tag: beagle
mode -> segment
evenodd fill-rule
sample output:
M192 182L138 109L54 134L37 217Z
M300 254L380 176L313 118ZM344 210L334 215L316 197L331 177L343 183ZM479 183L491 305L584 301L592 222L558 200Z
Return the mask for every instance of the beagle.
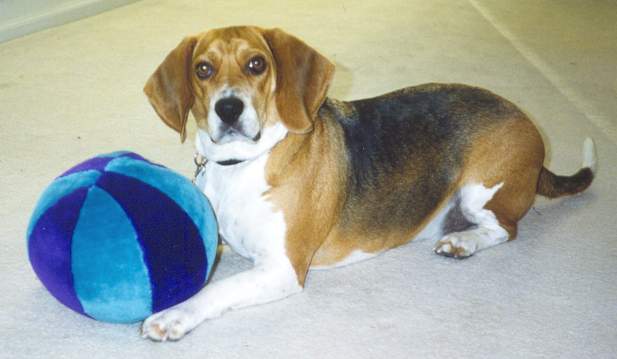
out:
M512 103L484 89L456 84L427 84L403 89L374 98L345 102L325 97L334 73L334 65L315 50L282 30L251 27L228 27L185 38L173 49L146 83L144 91L161 119L185 140L188 115L191 111L198 125L196 148L208 161L196 182L211 201L219 223L221 238L241 255L254 261L254 268L208 285L197 294L181 304L151 316L142 324L142 335L157 341L178 340L206 319L215 318L228 310L278 300L301 291L310 268L329 268L363 260L419 237L436 240L435 253L460 259L517 237L517 222L527 213L537 194L552 198L583 192L592 182L596 160L593 140L585 139L583 168L572 176L557 176L543 166L545 149L537 129L523 112Z

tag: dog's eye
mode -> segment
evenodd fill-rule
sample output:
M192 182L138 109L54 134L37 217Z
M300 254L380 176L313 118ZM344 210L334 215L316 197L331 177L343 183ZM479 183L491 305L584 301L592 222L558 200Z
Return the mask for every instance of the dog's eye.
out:
M265 59L261 56L256 56L252 58L251 58L247 64L247 69L251 74L256 75L262 74L265 70L266 68L266 64Z
M197 64L195 69L197 77L203 80L205 80L209 78L213 75L214 71L213 67L210 63L206 62L201 62Z

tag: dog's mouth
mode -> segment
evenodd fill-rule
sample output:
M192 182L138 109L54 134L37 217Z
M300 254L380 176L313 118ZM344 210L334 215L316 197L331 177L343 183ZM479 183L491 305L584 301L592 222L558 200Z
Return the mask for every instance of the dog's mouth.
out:
M220 145L237 141L255 143L259 141L261 137L261 130L259 130L255 133L251 133L243 128L242 127L238 128L234 126L221 125L218 130L213 133L209 134L210 138L214 144Z

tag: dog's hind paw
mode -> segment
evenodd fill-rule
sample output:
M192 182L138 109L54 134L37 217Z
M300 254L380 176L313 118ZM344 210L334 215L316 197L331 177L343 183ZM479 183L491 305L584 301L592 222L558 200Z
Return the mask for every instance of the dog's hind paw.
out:
M459 234L452 234L446 236L437 242L434 248L434 252L437 254L449 257L460 258L466 258L474 254L476 250L476 246L474 242L467 239Z

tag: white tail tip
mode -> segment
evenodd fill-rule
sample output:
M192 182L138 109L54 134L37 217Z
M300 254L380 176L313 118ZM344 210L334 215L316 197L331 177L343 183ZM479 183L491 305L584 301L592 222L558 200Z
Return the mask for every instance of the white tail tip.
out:
M597 158L595 145L593 139L588 137L584 140L583 147L583 162L582 166L585 168L590 168L595 175L597 168Z

